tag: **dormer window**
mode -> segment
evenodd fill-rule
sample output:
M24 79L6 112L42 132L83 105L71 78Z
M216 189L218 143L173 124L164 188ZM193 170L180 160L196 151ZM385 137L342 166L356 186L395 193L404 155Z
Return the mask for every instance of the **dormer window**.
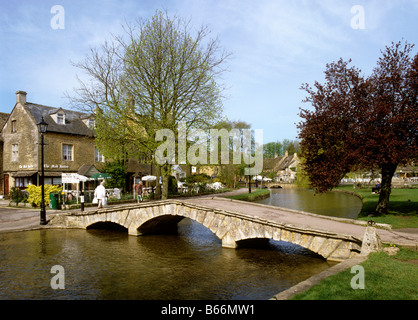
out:
M63 109L59 108L58 109L54 109L49 112L49 114L51 117L57 124L64 125L66 124L66 113Z
M95 118L92 116L88 116L90 117L87 117L82 120L85 125L90 129L93 130L95 126Z
M61 113L57 113L57 119L56 117L57 121L56 119L57 124L65 124L65 114Z

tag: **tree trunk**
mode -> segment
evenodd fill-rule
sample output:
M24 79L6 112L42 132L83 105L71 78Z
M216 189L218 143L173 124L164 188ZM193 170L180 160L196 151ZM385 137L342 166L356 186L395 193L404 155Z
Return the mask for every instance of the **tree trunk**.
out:
M160 199L164 200L168 199L168 175L164 174L163 177L162 182L163 180L162 193L162 198Z
M389 199L391 191L391 186L392 178L396 170L397 166L397 164L384 164L386 165L382 165L381 170L382 179L381 184L381 189L378 203L375 211L377 216L386 215L388 212L389 203Z
M168 184L169 180L168 179L170 175L171 171L171 165L167 164L165 164L165 165L161 167L162 179L162 185L163 183L162 190L162 195L161 199L164 200L168 199Z
M161 170L161 166L157 164L156 167L156 185L155 198L156 200L160 200L161 198L161 191L160 182Z

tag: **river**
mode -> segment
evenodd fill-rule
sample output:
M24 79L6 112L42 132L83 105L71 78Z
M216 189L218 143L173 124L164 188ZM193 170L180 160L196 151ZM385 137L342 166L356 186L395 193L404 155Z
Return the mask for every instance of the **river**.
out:
M255 202L260 203L297 210L329 216L344 218L356 219L362 208L362 203L361 199L353 195L346 193L333 191L322 194L316 194L312 189L292 188L284 188L282 189L271 189L271 193L269 198L257 201Z
M151 235L136 237L130 236L125 232L114 230L104 230L50 229L5 233L0 233L0 299L119 299L192 300L269 299L276 294L336 264L327 261L305 249L285 242L269 241L257 248L226 249L221 247L221 241L211 231L200 224L187 218L179 222L178 235ZM356 197L342 193L331 192L325 195L314 195L313 191L297 189L273 189L270 198L258 202L322 214L333 215L348 218L355 218L361 209L361 201ZM65 289L52 289L51 282L56 273L51 273L51 268L57 265L62 267Z
M302 248L284 243L272 241L262 248L243 248L238 250L222 248L220 240L211 232L200 224L189 219L184 219L179 224L179 235L153 235L134 237L120 231L98 230L47 229L0 234L0 299L156 299L160 300L187 299L267 299L311 276L328 268L335 263L330 263ZM51 279L56 275L50 271L55 264L63 267L65 289L51 289Z

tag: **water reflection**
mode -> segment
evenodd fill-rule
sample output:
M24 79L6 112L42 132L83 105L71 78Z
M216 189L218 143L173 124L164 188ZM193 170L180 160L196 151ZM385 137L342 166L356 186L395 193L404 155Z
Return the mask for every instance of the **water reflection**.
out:
M277 242L268 242L266 247L259 249L246 248L237 250L222 248L220 240L208 229L189 219L184 219L179 225L179 235L151 235L140 237L132 237L123 232L100 230L41 230L0 234L0 299L268 299L279 292L305 279L330 267L331 264L302 248ZM50 282L53 275L50 271L51 267L58 264L65 268L65 290L51 290Z
M318 214L343 218L347 218L356 219L362 208L362 202L358 197L348 194L340 192L328 192L324 194L315 194L314 190L306 189L287 189L272 189L270 198L258 201L257 203L272 205L287 208L309 212Z

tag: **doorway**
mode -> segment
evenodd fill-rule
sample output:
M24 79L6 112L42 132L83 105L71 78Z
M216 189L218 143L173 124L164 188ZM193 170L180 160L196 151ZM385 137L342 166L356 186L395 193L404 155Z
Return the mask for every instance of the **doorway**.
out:
M9 176L10 175L6 174L4 176L4 194L5 196L9 195Z

